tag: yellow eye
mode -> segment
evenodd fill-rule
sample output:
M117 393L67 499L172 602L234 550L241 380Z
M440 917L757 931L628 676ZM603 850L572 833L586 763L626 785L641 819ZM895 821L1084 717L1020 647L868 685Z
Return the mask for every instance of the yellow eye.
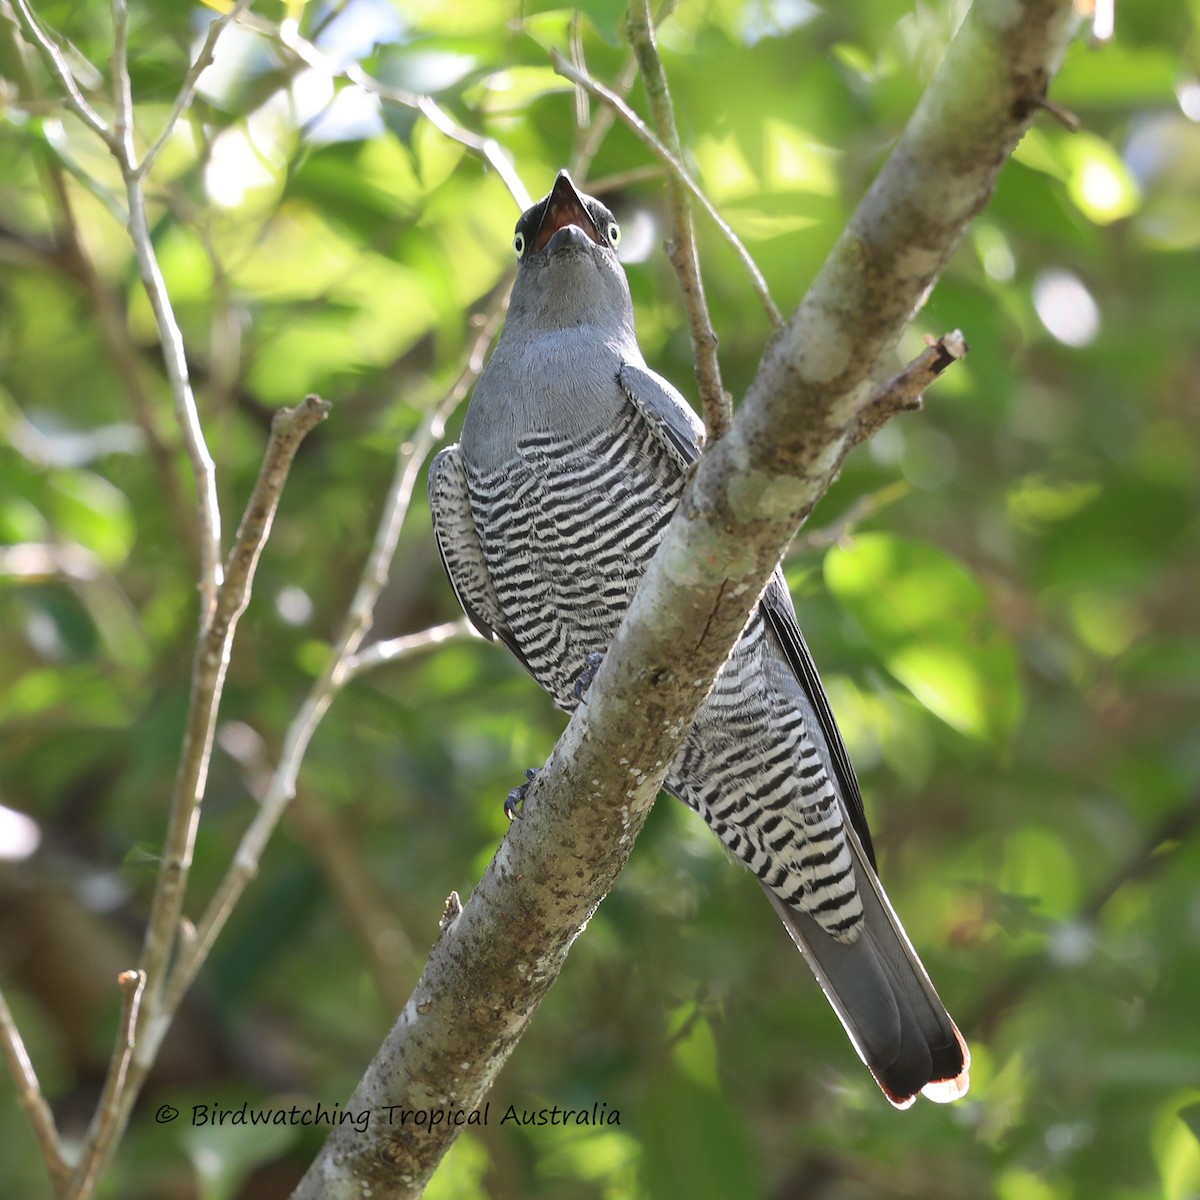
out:
M526 246L526 240L524 234L519 231L515 233L513 241L513 247L518 259L522 258L525 252Z
M621 235L619 225L614 221L610 221L607 226L606 232L611 245L615 249L619 244Z

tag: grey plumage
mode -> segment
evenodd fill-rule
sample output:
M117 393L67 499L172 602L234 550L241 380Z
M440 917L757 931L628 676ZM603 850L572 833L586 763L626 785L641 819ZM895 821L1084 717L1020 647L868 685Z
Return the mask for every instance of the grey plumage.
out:
M473 393L460 444L441 451L430 469L430 499L438 547L459 600L479 631L504 643L562 709L577 705L574 685L590 654L604 653L676 506L688 470L703 446L703 428L678 391L647 368L636 342L628 284L615 252L618 230L607 208L576 191L564 171L547 197L521 216L514 241L520 260L506 327ZM798 624L782 574L777 570L700 711L665 779L665 788L698 811L730 851L754 871L880 1086L893 1103L906 1106L919 1092L946 1101L966 1092L969 1056L878 882L859 787Z

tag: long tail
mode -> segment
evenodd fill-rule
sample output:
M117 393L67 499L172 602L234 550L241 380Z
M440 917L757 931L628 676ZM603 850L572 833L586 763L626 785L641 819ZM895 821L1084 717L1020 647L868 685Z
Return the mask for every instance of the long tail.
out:
M908 1108L919 1093L942 1104L959 1098L969 1089L969 1048L939 998L863 851L858 838L848 822L846 827L864 909L864 921L858 938L850 945L836 941L808 915L783 903L764 884L764 889L809 964L859 1054L890 1102L898 1108Z

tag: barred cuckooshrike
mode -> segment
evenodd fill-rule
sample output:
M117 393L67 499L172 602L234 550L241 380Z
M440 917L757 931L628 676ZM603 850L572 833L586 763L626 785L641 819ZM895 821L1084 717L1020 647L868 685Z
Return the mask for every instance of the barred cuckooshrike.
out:
M564 170L549 195L522 214L513 237L518 269L505 328L471 398L460 443L443 449L430 468L429 488L435 533L447 574L468 617L485 636L503 642L561 709L572 711L611 640L675 509L688 471L704 444L703 426L675 388L646 367L636 339L629 287L616 253L620 229L607 207L578 192ZM969 1054L881 887L857 781L802 633L782 573L778 569L703 704L663 786L701 815L727 848L753 871L817 977L858 1052L893 1105L908 1106L920 1092L939 1102L956 1099L967 1091Z

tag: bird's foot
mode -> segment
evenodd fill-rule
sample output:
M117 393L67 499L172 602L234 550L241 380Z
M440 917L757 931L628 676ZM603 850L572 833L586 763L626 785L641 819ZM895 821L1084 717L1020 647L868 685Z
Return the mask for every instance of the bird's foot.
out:
M600 653L594 652L587 655L585 661L585 666L576 679L574 686L574 695L577 700L582 701L586 692L595 678L605 656Z
M526 782L516 787L509 792L504 802L503 808L506 816L510 821L521 817L520 807L524 800L528 791L539 773L539 768L529 768L526 772Z

